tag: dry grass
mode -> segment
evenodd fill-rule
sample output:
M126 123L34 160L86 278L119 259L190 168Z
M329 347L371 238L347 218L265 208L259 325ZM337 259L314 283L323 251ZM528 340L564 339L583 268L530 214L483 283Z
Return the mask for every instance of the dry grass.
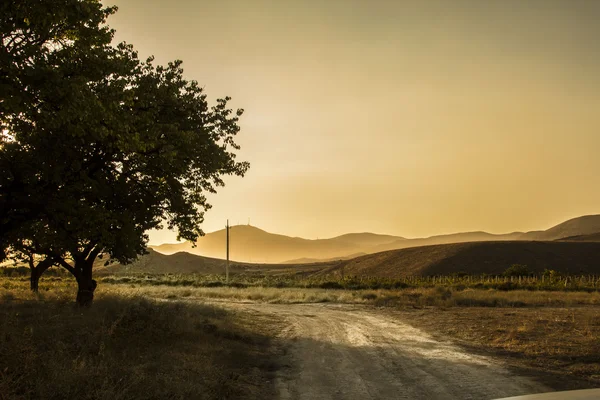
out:
M459 291L441 287L436 288L408 289L397 291L375 291L377 298L373 299L374 305L400 307L405 306L422 307L433 306L446 308L453 307L499 307L506 308L535 307L567 307L589 305L600 305L600 292L589 293L583 292L558 292L517 290L511 291L486 290L468 289Z
M365 302L361 297L359 292L337 290L315 289L285 288L281 289L271 288L252 287L248 288L185 288L162 286L155 287L127 288L114 287L110 290L122 290L126 292L133 290L137 290L147 296L160 298L171 299L183 298L237 301L244 301L274 303L290 304L299 303L320 303L324 302L347 303L361 303Z
M370 304L383 307L425 307L429 306L448 307L566 307L589 305L600 305L600 292L571 292L515 290L509 291L477 289L458 290L454 288L441 286L432 288L380 289L351 290L308 288L282 288L255 286L243 287L206 287L159 285L150 286L130 283L115 283L101 282L97 293L127 296L140 296L163 299L199 299L245 301L276 303L311 303L330 302L337 303ZM42 295L72 298L76 292L74 280L51 277L42 277L40 285ZM20 278L0 278L0 286L8 296L13 292L26 292L29 284L28 280Z
M320 303L324 302L358 304L370 304L380 307L507 307L515 308L524 307L567 307L589 305L600 305L600 293L573 292L515 291L480 290L468 289L460 292L445 288L425 288L390 290L354 290L287 288L268 288L258 287L238 288L224 287L212 288L174 287L170 286L132 287L121 285L109 285L104 289L114 293L132 293L156 298L169 299L181 298L244 301L287 304L302 303Z
M266 328L274 322L260 316L248 317L227 312L219 308L198 303L158 302L134 296L109 294L100 292L92 308L83 310L72 305L74 292L65 287L35 296L26 290L14 289L4 291L0 299L0 400L37 398L52 399L142 399L153 398L176 399L194 399L267 398L273 395L270 380L275 369Z
M600 386L600 313L597 307L584 307L558 308L546 307L513 309L499 308L432 308L425 310L410 310L406 309L394 312L404 320L435 335L440 335L453 338L472 350L502 356L509 365L552 373L564 383L565 389L596 386Z

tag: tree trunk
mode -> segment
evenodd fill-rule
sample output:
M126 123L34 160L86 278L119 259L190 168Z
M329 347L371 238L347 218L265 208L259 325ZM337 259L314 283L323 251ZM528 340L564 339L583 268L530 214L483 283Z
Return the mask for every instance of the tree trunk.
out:
M88 307L92 305L94 296L94 292L96 288L97 284L95 280L91 279L78 279L78 291L77 295L76 302L79 306L83 306Z
M30 288L32 292L38 292L39 286L39 276L33 271L32 271L30 279Z
M86 260L81 262L84 264L80 270L78 270L82 272L76 277L78 284L78 291L76 301L76 303L80 306L88 307L92 305L94 296L94 292L97 285L96 281L92 277L92 270L93 260L90 261ZM74 268L79 269L77 265Z
M30 263L31 274L30 277L30 289L34 292L38 292L39 284L39 280L41 275L54 263L48 258L41 261L36 265L34 266L32 260Z

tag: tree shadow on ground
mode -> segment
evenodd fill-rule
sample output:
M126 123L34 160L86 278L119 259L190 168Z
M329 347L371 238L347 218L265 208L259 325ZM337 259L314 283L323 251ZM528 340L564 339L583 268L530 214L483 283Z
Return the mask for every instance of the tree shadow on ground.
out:
M79 398L96 399L202 399L269 398L273 396L272 382L277 365L271 352L271 338L259 329L260 320L250 323L223 309L198 303L158 302L137 297L101 296L90 309L82 309L60 299L22 300L9 297L0 300L0 390L4 399L38 398L51 399Z

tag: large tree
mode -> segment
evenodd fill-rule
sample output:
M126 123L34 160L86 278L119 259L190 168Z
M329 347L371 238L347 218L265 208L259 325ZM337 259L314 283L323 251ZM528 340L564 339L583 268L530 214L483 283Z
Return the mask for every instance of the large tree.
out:
M43 186L35 187L35 176L28 175L31 164L37 162L35 158L27 157L24 136L30 137L48 128L52 120L58 121L68 116L69 110L68 104L73 103L82 86L107 73L103 68L110 53L111 31L103 25L107 16L114 12L115 8L102 8L97 1L60 0L52 1L0 1L0 151L0 249L4 258L8 238L27 221L37 218L42 212L39 200L30 190L37 193L50 192L57 186L56 182L46 181Z
M3 130L0 145L0 168L5 175L0 180L0 196L2 233L0 247L4 251L25 248L68 269L76 278L79 286L77 302L91 305L96 284L92 277L94 262L101 252L122 262L129 262L145 251L148 229L160 228L163 221L182 238L194 241L203 233L200 227L205 210L210 207L204 194L223 184L222 176L226 174L244 175L249 165L235 160L239 147L234 141L242 110L233 111L227 105L229 98L219 99L211 108L198 82L185 80L180 60L164 66L155 66L152 59L141 62L132 47L124 44L110 46L113 32L104 26L105 18L115 11L91 0L64 0L57 17L46 19L44 14L57 6L54 0L27 0L0 21L3 44L0 72L7 75L0 83L8 89L0 91L0 122ZM24 52L11 48L16 44L33 47ZM58 32L43 36L46 31Z

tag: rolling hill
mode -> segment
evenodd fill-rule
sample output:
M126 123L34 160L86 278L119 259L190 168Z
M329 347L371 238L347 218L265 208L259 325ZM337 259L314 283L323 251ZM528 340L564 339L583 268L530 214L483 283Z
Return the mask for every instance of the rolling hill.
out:
M600 215L589 215L568 220L545 231L524 233L520 238L522 240L556 240L569 237L595 234L600 232Z
M356 253L368 253L371 247L404 239L400 237L367 233L348 234L328 239L319 239L313 240L270 233L253 226L245 225L239 225L230 227L230 259L239 261L252 262L280 263L296 259L340 259ZM224 229L210 233L198 239L196 249L189 242L178 244L169 244L151 247L162 254L171 254L183 251L208 257L224 258L225 254L226 233Z
M558 240L565 241L586 242L600 242L600 233L593 233L595 234L583 235L571 236L560 239Z
M282 264L298 264L315 263L332 262L346 260L351 259L365 255L367 253L357 253L346 256L330 258L331 259L319 259L303 258L292 260L288 260Z
M600 215L589 215L571 219L544 231L516 232L505 234L492 234L484 232L472 232L433 236L428 238L412 239L407 239L377 246L371 249L371 253L397 249L440 244L487 241L546 241L557 240L577 235L588 235L600 232Z
M373 253L390 250L415 247L442 244L487 241L501 241L520 240L520 238L523 234L522 232L518 232L506 234L492 234L485 232L466 232L464 233L449 234L443 235L438 235L425 238L407 239L377 246L371 249L371 253Z
M492 234L480 231L431 236L432 237L409 239L397 236L368 233L351 233L327 239L319 239L313 240L270 233L253 226L241 225L231 227L230 232L231 245L230 250L231 259L243 262L276 263L309 263L345 259L361 254L371 254L391 250L433 245L457 243L499 241L549 241L580 236L592 235L600 232L600 215L590 215L571 219L544 231L518 232L503 234ZM215 258L225 258L225 229L206 234L198 240L196 248L191 243L167 244L151 247L160 253L169 254L184 252Z
M513 264L523 264L535 272L541 272L545 269L553 269L563 273L580 274L600 274L600 242L572 241L488 241L433 245L394 250L366 255L347 260L316 263L278 264L255 264L234 262L230 263L230 272L249 274L297 274L323 276L367 276L395 278L414 275L426 276L433 275L446 275L462 272L470 274L500 274ZM151 250L147 254L134 263L126 266L115 264L98 268L98 274L127 274L136 273L159 274L169 273L180 274L223 274L225 270L225 260L205 257L183 252L166 255Z
M116 274L135 274L139 273L150 274L225 274L226 260L199 256L185 252L181 252L169 255L162 254L149 248L148 253L129 265L123 265L116 263L106 266L98 265L96 270L99 275ZM317 271L332 266L332 263L309 264L255 264L235 262L230 262L230 273L234 274L245 273L278 274L293 274Z
M600 243L587 242L547 241L497 241L495 242L474 242L416 247L371 254L346 261L323 269L317 274L324 275L346 275L388 277L444 275L461 272L472 274L500 274L513 264L523 264L535 272L542 272L546 269L552 269L566 273L600 274Z

